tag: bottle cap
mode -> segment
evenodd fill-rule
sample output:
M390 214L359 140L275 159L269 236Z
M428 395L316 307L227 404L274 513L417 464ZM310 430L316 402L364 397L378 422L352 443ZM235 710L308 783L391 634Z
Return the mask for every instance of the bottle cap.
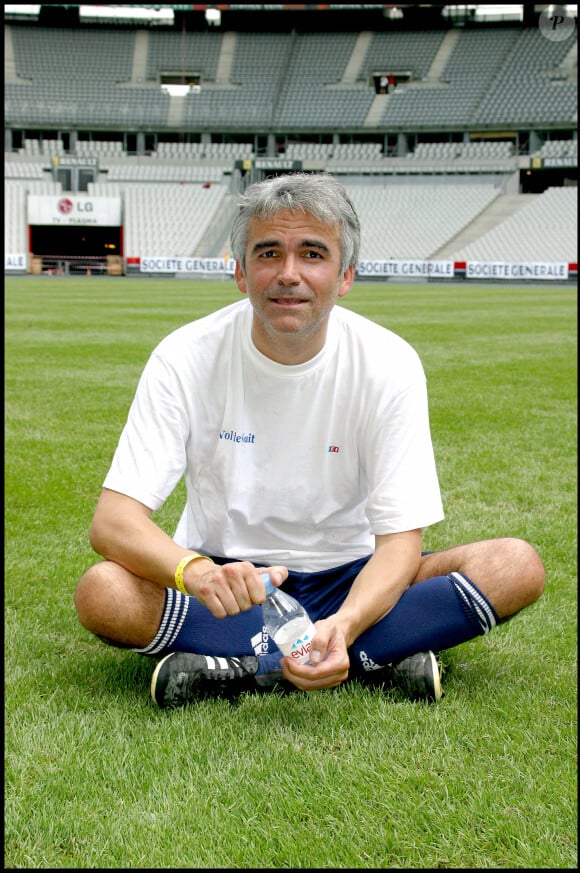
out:
M271 581L269 573L262 573L260 575L265 584L266 590L266 594L269 595L273 593L276 589L276 588Z

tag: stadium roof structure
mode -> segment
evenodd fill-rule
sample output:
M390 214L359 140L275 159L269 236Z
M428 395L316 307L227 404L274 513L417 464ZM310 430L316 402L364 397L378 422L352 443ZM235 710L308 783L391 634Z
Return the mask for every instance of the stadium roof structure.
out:
M92 4L88 5L74 4L4 4L5 19L33 19L39 16L42 8L49 7L72 10L78 9L81 19L117 23L132 23L139 21L151 23L172 23L175 13L205 12L206 20L219 23L222 12L270 13L277 12L323 12L327 11L348 12L380 11L387 18L395 20L403 18L406 11L438 9L444 17L455 19L465 18L476 21L523 20L524 4L505 5L501 4L446 5L442 4L248 4ZM566 5L562 7L568 15L576 16L577 6ZM538 14L547 8L547 4L537 4L532 8Z
M213 28L222 26L234 30L298 27L309 27L311 22L316 21L316 27L321 28L331 21L333 29L350 30L355 22L358 29L412 29L521 23L525 26L536 24L540 15L548 9L572 19L577 17L577 5L519 4L482 4L460 5L434 4L240 4L4 4L4 21L35 22L48 26L111 25L122 27L134 26L160 28L199 29L200 25Z

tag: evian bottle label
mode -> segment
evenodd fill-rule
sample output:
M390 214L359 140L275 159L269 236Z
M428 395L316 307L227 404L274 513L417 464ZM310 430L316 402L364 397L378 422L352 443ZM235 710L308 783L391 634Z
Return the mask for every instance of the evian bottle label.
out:
M302 619L298 618L289 622L280 629L274 636L274 641L283 654L289 656L298 663L308 663L310 659L311 642L315 632L314 624L310 621L305 625Z

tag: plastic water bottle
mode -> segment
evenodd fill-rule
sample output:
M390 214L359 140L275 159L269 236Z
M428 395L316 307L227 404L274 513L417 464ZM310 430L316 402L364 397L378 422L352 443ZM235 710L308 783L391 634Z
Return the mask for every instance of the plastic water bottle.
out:
M267 598L262 605L263 621L268 633L282 653L289 656L299 664L311 663L310 658L311 642L315 632L315 627L303 606L294 598L275 587L272 583L268 574L260 574L266 586Z

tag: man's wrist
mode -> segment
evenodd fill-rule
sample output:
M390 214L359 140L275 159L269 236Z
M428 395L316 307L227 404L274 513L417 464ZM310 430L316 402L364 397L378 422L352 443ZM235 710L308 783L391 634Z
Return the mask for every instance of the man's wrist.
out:
M203 560L212 564L214 563L210 557L194 552L191 552L183 557L178 564L175 571L174 576L175 587L182 593L189 596L189 592L185 586L184 577L185 568L194 562Z
M349 648L355 641L362 631L357 631L355 623L352 617L349 617L346 613L342 613L340 610L332 616L337 627L342 633L346 643L346 647Z

